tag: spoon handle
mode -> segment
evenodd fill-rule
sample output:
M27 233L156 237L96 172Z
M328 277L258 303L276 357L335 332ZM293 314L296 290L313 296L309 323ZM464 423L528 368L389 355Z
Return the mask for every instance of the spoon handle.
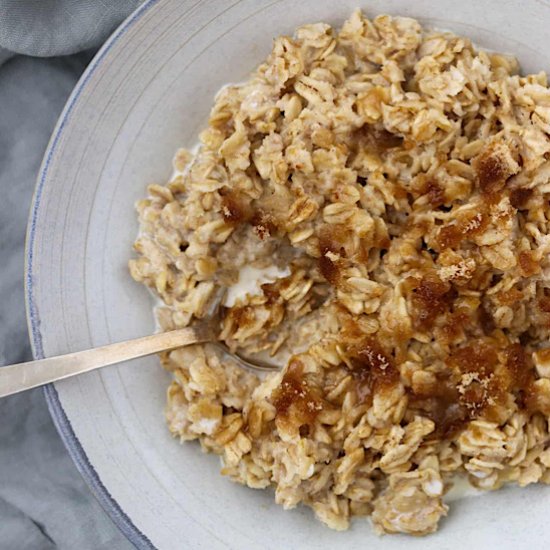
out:
M199 323L194 326L139 338L83 351L22 363L0 367L0 398L9 395L86 372L117 363L197 343L205 342L214 339L212 328L208 323Z

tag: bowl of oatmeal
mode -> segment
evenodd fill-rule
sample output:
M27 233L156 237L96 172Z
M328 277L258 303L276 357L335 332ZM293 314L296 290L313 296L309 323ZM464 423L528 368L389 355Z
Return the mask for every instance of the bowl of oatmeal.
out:
M245 370L211 344L195 346L55 384L46 390L52 412L78 466L114 520L138 547L208 546L224 548L335 548L382 541L388 548L482 546L491 540L511 549L550 536L544 518L550 499L550 352L547 344L550 321L549 229L546 215L550 176L550 92L546 76L544 17L550 17L550 7L534 1L520 14L496 5L372 3L360 9L352 3L273 4L189 6L148 2L124 24L97 56L67 105L44 162L29 231L28 307L36 355L48 355L188 325L205 316L209 300L222 289L220 337L231 351L267 357L281 368L267 375Z

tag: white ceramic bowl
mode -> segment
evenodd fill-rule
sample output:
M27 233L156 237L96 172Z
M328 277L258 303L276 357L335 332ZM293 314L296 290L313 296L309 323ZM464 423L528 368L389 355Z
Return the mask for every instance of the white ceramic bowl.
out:
M133 203L144 194L147 182L164 182L170 174L171 159L177 146L194 144L205 121L215 93L224 83L242 80L268 54L273 36L291 32L299 24L321 20L339 25L361 1L355 0L216 0L212 1L148 0L115 33L89 66L64 110L44 159L34 201L28 235L27 274L28 315L35 355L39 358L148 334L154 327L149 294L129 277L126 266L138 228ZM162 417L168 378L153 358L92 373L46 388L52 415L76 464L107 511L132 542L139 548L277 549L284 548L334 549L371 546L389 549L482 549L498 542L499 549L542 548L550 539L550 488L511 489L455 503L438 533L422 540L396 536L378 539L365 520L357 520L346 534L326 529L305 507L287 513L274 504L271 492L241 488L218 475L218 458L202 454L197 444L180 445L169 436ZM363 6L369 16L386 13L417 17L427 25L469 36L480 46L517 54L525 71L548 69L550 7L546 1L458 0L379 0Z

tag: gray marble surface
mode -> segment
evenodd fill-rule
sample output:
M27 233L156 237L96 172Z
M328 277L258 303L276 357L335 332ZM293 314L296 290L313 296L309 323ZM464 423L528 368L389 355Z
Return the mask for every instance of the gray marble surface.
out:
M0 400L0 550L83 549L124 549L132 547L97 503L77 471L51 421L42 391L36 390ZM44 59L17 56L6 62L0 70L0 366L31 359L25 316L23 278L26 223L36 177L45 148L64 103L90 58L87 53L72 56Z

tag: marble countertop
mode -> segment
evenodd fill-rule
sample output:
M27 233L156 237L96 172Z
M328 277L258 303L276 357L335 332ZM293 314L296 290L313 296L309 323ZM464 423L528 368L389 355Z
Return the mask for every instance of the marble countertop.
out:
M0 400L0 550L38 550L56 548L77 549L125 549L131 547L96 501L74 466L51 420L42 391L39 389ZM23 277L26 223L37 173L51 132L69 94L90 59L88 54L46 59L15 57L0 66L0 301L0 366L31 359L25 316Z

